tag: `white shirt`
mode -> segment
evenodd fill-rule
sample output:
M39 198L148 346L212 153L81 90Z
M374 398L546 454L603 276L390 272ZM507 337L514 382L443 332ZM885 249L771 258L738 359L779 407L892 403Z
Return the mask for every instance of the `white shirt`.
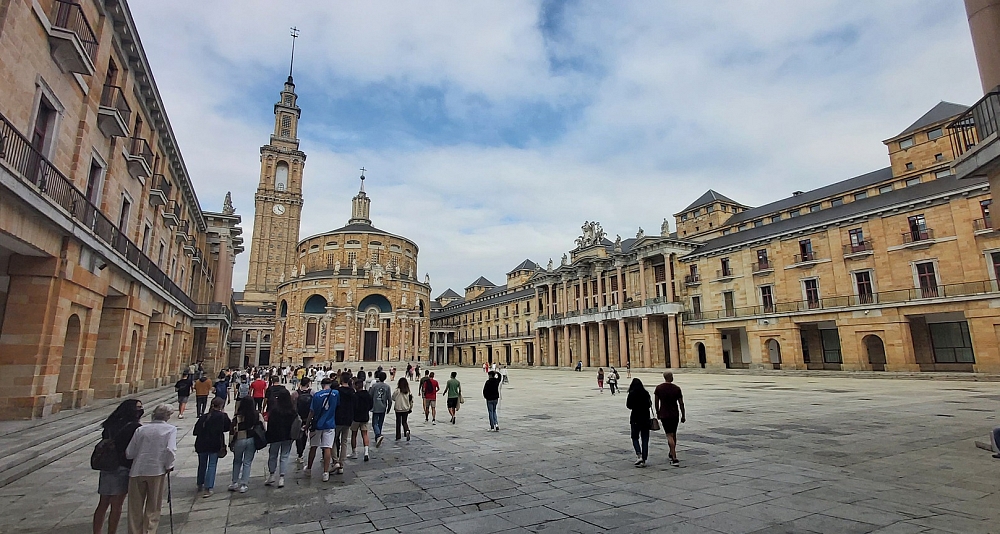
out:
M320 370L316 372L315 379L317 381L322 381L327 376L325 371Z
M174 466L176 447L176 441L177 427L162 421L154 421L137 429L126 450L126 458L134 461L130 471L130 477L162 475Z

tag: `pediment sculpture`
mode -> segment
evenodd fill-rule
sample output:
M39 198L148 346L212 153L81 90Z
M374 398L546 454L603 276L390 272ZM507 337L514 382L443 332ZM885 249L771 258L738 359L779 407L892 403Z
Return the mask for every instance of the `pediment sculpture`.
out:
M601 223L595 222L585 221L581 228L582 230L582 235L575 240L578 248L586 247L602 243L606 236L606 234L600 224Z

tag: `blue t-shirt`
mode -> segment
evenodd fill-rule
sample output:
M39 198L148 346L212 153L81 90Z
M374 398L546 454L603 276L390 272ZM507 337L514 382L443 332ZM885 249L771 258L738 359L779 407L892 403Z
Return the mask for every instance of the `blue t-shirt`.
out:
M336 409L339 403L339 392L336 390L322 390L313 395L311 409L314 414L315 428L319 430L335 429L335 415Z

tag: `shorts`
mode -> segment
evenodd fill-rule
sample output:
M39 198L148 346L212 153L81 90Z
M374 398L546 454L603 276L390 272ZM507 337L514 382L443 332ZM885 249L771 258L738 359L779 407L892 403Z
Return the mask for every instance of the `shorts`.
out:
M117 470L107 471L102 470L99 477L98 490L99 495L109 496L124 495L128 493L130 468L120 466Z
M322 430L316 430L310 433L310 447L333 448L334 441L335 429L324 429Z
M447 407L450 409L457 409L459 402L459 398L457 397L449 397L447 401Z
M666 418L661 418L662 427L667 434L676 434L679 422L679 416L671 416Z
M359 422L355 421L357 422L353 422L350 428L351 431L354 432L358 431L367 432L369 427L369 422Z
M178 404L181 405L185 404L188 402L189 396L178 396Z
M431 408L435 408L436 410L436 399L429 399L425 398L423 401L423 405L425 410L427 410Z

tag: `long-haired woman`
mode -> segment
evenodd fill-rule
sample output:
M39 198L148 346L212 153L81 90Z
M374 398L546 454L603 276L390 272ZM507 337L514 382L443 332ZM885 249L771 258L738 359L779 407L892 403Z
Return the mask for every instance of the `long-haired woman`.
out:
M118 456L118 467L113 470L101 470L98 487L100 499L93 517L93 534L101 534L107 517L108 533L117 533L124 502L128 494L129 474L132 462L125 457L125 451L135 432L141 425L139 421L144 413L141 401L134 399L129 399L122 402L102 424L102 439L113 439Z
M237 407L231 431L233 458L232 483L229 487L229 491L238 491L243 494L247 491L252 464L256 450L252 430L258 424L260 417L257 411L255 400L251 395L241 399Z
M406 378L401 377L397 383L397 387L392 396L393 407L395 411L396 421L396 441L400 440L401 436L401 428L405 433L406 440L410 441L410 431L407 421L407 417L412 410L413 398Z
M638 467L645 467L648 454L648 447L650 427L651 409L652 405L650 395L639 378L634 378L629 386L626 407L631 410L630 421L632 442L637 458L634 465Z
M298 415L292 403L290 392L283 386L276 386L281 389L276 389L268 402L269 412L266 433L267 441L269 445L268 456L268 477L264 484L270 486L276 482L279 488L284 487L284 478L287 472L288 462L293 441L291 434L293 422Z

